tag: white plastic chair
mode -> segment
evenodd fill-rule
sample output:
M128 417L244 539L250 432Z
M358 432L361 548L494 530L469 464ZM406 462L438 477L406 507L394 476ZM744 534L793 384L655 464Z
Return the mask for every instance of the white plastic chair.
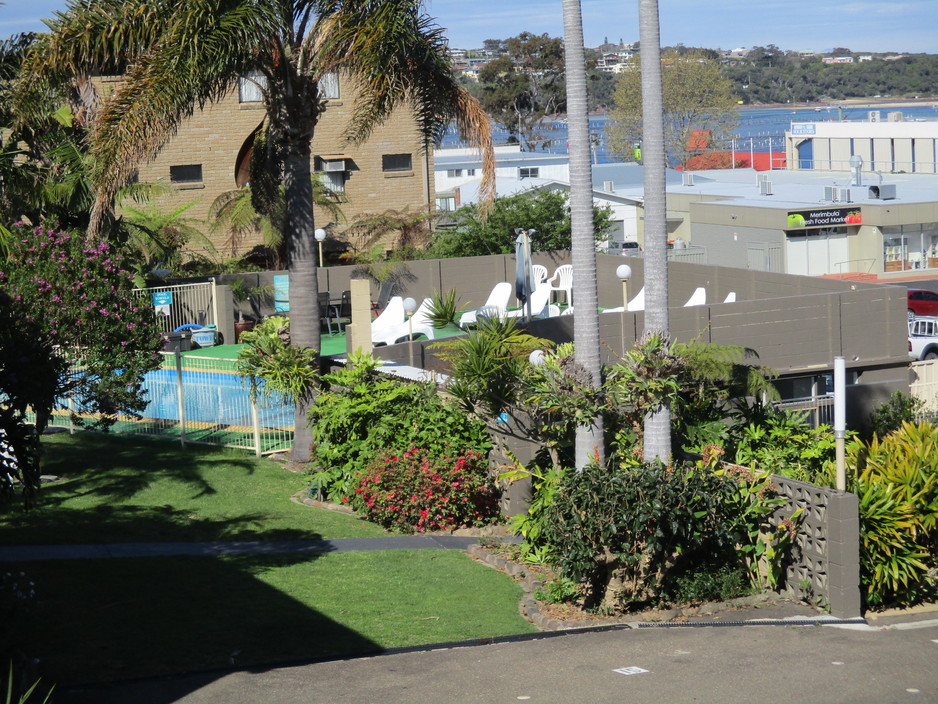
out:
M724 303L732 303L736 302L736 292L734 291L730 291L723 302Z
M382 323L382 327L376 333L375 324L379 322L381 316L372 323L372 340L374 344L393 344L400 340L421 334L431 340L435 339L433 326L428 315L432 303L431 299L426 298L408 321L401 301L400 308L402 315L399 323L393 324L399 318L396 309L398 304L393 304L395 309L394 318L389 318L386 324ZM393 305L390 300L385 312Z
M697 287L683 307L690 307L704 305L706 304L706 289L703 287Z
M560 265L555 271L553 276L546 281L551 291L563 291L566 297L565 301L568 305L572 305L572 277L573 269L572 265Z
M371 336L373 344L392 344L398 339L397 334L401 327L406 321L406 316L403 304L403 298L399 296L391 297L381 314L371 323Z
M545 283L537 286L531 295L531 318L541 318L544 314L549 302L551 291L550 287ZM527 306L525 303L520 309L507 312L505 317L512 318L524 317L527 313Z
M532 264L533 284L536 287L542 283L546 282L548 274L548 270L546 266L537 264Z
M513 288L511 283L507 282L500 282L494 286L484 305L477 309L464 312L461 316L459 322L459 326L464 328L469 325L473 325L477 323L477 319L479 315L486 317L504 317L507 310L509 300L511 296Z
M645 300L644 285L632 300L628 304L626 309L630 312L637 312L644 311L645 307Z

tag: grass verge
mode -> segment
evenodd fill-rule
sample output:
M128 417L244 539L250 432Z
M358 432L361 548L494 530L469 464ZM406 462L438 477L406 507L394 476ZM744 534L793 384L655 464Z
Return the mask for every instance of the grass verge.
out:
M296 504L289 497L307 487L307 477L288 471L282 464L230 449L179 445L163 440L82 432L72 436L64 433L43 437L43 472L66 478L63 482L42 486L39 505L28 512L15 505L0 511L0 542L7 544L39 544L237 540L271 540L386 536L384 529L354 517Z
M521 588L508 578L454 551L413 550L302 556L191 557L43 562L18 566L36 583L36 598L11 624L13 640L25 654L40 658L42 679L62 685L187 672L227 666L243 666L376 651L380 649L524 633L536 630L517 613Z

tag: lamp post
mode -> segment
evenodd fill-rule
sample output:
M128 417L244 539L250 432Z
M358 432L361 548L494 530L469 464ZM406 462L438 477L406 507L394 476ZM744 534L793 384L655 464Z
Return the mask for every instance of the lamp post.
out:
M529 356L529 362L534 366L540 366L544 364L545 358L545 353L543 350L537 349L531 352Z
M319 267L323 268L324 264L323 257L323 242L327 235L327 231L321 228L317 228L314 233L314 237L318 243L319 261Z
M846 408L845 389L845 379L846 373L845 356L834 356L834 422L833 426L835 439L836 477L836 490L846 492L845 451Z
M617 267L616 274L622 283L623 307L623 312L628 312L628 280L631 278L632 270L630 266L626 264L622 264Z
M413 334L412 317L418 305L413 297L404 298L403 305L405 312L408 316L409 330L409 343L408 347L409 351L409 366L413 367Z

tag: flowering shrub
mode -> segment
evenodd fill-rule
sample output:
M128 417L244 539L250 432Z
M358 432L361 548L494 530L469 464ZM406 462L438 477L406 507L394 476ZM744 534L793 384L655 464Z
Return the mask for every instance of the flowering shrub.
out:
M385 527L407 533L441 530L484 525L492 521L498 514L494 483L489 480L483 454L471 450L462 452L453 457L434 457L424 449L412 449L399 454L386 453L378 457L359 477L359 484L350 503L368 519Z
M38 327L60 357L75 365L70 376L58 391L58 396L70 392L81 410L106 416L97 424L107 426L117 412L136 413L146 406L140 392L144 373L159 366L160 336L152 306L135 298L132 292L132 274L111 245L104 241L87 243L82 236L42 226L30 227L17 222L9 240L9 255L0 275L0 289L8 295L13 314Z

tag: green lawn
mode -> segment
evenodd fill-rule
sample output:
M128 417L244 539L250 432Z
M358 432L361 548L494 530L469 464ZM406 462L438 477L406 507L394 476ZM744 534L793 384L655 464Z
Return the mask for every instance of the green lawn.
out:
M16 625L13 641L43 663L44 680L61 685L187 672L234 665L244 666L336 655L375 652L379 649L531 632L536 629L517 613L521 590L515 582L455 551L412 550L297 556L192 557L44 562L19 565L36 584L37 596L31 609Z
M172 441L86 432L70 436L64 433L43 437L43 472L67 478L62 482L42 487L39 507L24 513L18 506L0 513L0 542L7 544L99 543L107 542L302 539L385 536L382 528L351 516L297 504L289 499L308 485L305 476L288 471L283 464L235 450L188 446L185 450Z
M512 579L477 563L461 552L426 549L301 555L266 555L49 561L0 566L35 583L35 597L7 611L0 593L0 655L8 645L41 661L44 681L62 685L371 652L381 649L531 632L536 629L517 613L521 589ZM282 464L229 450L178 446L166 441L90 433L62 434L44 438L44 472L68 478L64 482L43 487L39 505L25 514L18 506L0 513L0 543L31 544L364 537L386 535L383 529L350 516L294 503L289 497L306 486L305 478L286 469Z

